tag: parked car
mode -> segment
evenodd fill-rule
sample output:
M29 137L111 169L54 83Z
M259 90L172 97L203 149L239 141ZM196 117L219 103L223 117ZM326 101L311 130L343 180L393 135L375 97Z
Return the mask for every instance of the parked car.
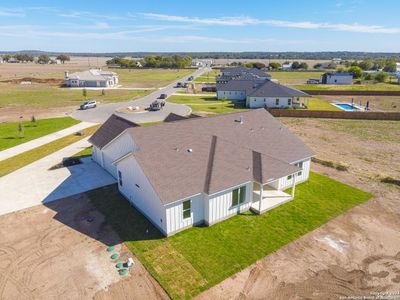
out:
M149 107L149 110L152 111L157 111L162 109L165 105L165 101L161 101L155 100L157 101L152 102Z
M183 86L182 82L178 82L176 86L178 88L182 87Z
M98 105L97 104L96 100L89 100L85 102L81 105L80 104L80 109L84 110L92 108L94 108Z
M159 97L159 99L166 99L168 97L167 94L161 94Z
M191 76L187 79L187 81L191 81L195 78L192 76Z

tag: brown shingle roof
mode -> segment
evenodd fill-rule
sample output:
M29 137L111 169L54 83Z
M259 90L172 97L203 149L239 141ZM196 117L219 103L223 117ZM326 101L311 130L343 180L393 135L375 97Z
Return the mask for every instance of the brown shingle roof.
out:
M291 133L264 109L260 109L251 111L205 118L198 118L138 128L131 128L126 130L141 149L133 154L161 200L165 204L203 192L211 194L246 182L254 180L262 183L294 173L300 169L290 164L314 156L314 152L299 139ZM244 124L237 122L241 116Z
M107 119L105 123L103 123L101 127L90 137L89 142L101 149L106 145L113 139L121 133L128 128L135 127L139 127L139 125L135 123L113 114Z
M190 116L182 116L174 113L170 113L164 120L164 122L172 122L177 121L184 120L192 118L196 118L200 117L200 116L193 114L188 115Z

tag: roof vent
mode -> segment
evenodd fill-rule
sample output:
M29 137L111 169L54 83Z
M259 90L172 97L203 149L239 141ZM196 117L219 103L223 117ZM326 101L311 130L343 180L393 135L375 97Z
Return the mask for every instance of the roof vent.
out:
M190 148L186 150L188 151L186 152L192 153L193 151L194 150Z

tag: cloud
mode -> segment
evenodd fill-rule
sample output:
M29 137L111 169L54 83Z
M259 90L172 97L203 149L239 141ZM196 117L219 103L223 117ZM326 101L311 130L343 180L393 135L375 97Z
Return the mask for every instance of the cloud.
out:
M248 17L233 17L211 18L204 18L180 16L150 13L142 13L146 17L155 20L159 20L173 22L180 22L207 25L236 26L263 25L268 25L278 27L304 29L326 29L336 31L340 31L362 33L373 33L396 34L400 33L400 28L396 27L388 27L376 25L365 25L356 23L350 24L321 23L308 21L298 22L283 20L278 20L270 19L264 20Z
M23 11L19 10L5 9L1 9L0 7L0 17L24 17L25 15L25 13Z

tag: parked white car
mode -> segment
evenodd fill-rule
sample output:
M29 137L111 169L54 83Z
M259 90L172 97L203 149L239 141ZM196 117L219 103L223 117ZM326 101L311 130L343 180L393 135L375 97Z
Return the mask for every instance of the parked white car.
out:
M80 109L84 110L87 109L94 108L98 105L97 104L96 100L91 100L84 102L81 106L80 104Z

